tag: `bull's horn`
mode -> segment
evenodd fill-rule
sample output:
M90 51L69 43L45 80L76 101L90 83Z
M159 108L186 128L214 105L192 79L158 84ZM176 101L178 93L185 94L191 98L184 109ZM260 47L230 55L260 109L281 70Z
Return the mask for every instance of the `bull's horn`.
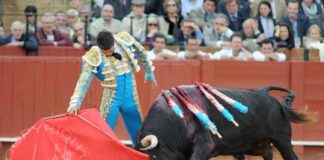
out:
M143 151L152 149L156 147L158 143L158 140L156 136L154 135L148 135L144 137L141 141L141 143L144 148L141 148L139 149Z

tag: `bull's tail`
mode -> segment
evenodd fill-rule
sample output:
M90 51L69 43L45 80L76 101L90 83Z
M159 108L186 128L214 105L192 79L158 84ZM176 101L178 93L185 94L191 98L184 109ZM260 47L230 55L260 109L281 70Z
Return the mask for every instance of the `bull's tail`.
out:
M297 123L305 123L313 121L315 121L316 117L316 114L308 112L308 108L306 106L305 109L303 111L299 112L295 111L292 107L292 103L295 98L295 92L286 88L284 88L276 86L266 86L268 87L261 88L260 91L264 92L268 95L270 91L283 91L288 93L285 97L284 95L284 99L282 103L282 110L284 114L285 117L292 122Z

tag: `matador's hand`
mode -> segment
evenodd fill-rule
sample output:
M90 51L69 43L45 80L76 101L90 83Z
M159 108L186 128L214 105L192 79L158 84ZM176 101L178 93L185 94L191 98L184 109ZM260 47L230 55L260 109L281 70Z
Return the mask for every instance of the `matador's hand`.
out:
M69 108L67 110L68 114L71 115L77 116L77 114L78 108L75 106L69 106Z

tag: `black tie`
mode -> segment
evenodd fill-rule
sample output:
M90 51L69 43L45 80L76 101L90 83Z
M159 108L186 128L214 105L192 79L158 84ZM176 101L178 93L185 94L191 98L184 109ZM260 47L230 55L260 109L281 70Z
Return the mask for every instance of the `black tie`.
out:
M119 54L115 52L111 55L114 56L116 59L121 60L122 60L122 56Z
M237 17L234 15L232 15L232 21L234 26L233 30L235 31L239 31L238 30Z
M208 20L208 15L207 11L204 15L204 21L207 22Z

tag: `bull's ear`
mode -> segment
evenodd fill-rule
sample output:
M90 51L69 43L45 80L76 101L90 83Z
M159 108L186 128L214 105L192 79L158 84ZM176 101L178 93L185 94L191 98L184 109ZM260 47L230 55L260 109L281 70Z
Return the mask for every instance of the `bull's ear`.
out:
M149 135L145 136L141 141L141 145L144 147L139 149L143 151L149 150L155 148L158 144L158 140L156 136L154 135Z

